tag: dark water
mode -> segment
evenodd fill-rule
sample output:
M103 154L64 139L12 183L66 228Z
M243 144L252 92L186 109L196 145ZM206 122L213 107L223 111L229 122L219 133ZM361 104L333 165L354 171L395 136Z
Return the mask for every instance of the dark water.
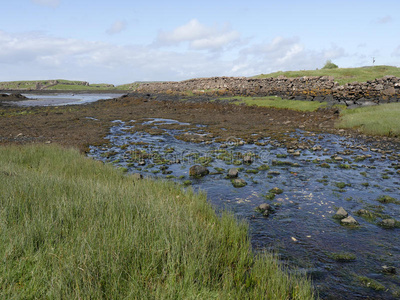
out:
M227 208L249 222L252 244L256 251L273 250L279 253L283 262L293 271L310 275L321 299L400 299L400 275L383 273L382 266L394 266L400 272L400 228L385 229L378 224L383 219L393 218L400 222L400 205L395 203L380 203L376 199L384 194L400 200L399 152L392 151L383 152L359 141L330 134L315 134L299 131L293 134L300 140L313 142L317 147L297 153L290 153L276 142L267 140L259 140L257 144L246 144L232 137L225 143L190 143L175 139L174 135L183 133L179 130L164 129L164 135L153 135L143 132L134 132L134 122L125 124L117 120L109 135L111 146L92 148L90 155L105 162L111 162L132 172L139 172L146 176L162 177L188 184L188 179L193 187L207 191L209 201L218 208ZM347 227L332 217L340 206L359 222L359 226ZM189 178L189 166L206 162L211 174L199 179ZM239 168L239 177L248 182L245 187L235 188L226 176L229 168ZM266 218L255 208L262 203L270 203L274 208L274 212ZM148 123L161 128L163 124L179 124L175 120L149 119ZM375 219L363 218L355 213L362 208L374 213ZM270 200L265 197L276 186L284 192ZM351 261L341 261L334 257L338 252L353 256ZM254 161L250 164L242 164L245 155L250 155ZM207 128L199 125L196 134L207 134ZM343 160L335 160L334 156L340 156Z

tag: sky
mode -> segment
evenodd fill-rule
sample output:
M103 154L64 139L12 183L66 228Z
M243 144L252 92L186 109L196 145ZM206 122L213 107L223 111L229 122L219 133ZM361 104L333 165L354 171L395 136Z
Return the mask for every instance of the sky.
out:
M377 65L388 65L400 67L400 0L366 0L294 1L214 0L190 1L68 0L14 0L1 3L0 34L0 81L56 79L83 80L92 83L111 83L116 85L138 81L174 81L200 77L227 76L249 76L287 70L311 70L323 67L328 59L343 68L364 66Z

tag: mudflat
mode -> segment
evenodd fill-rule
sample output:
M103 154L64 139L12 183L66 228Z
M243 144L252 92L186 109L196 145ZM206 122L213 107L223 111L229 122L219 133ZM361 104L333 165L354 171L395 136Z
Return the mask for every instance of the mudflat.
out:
M45 107L16 107L0 106L0 144L53 143L80 148L83 152L87 151L89 145L96 145L105 143L104 137L108 134L113 120L120 120L126 122L148 118L161 118L206 125L207 131L211 133L221 141L234 137L243 139L248 142L254 142L264 137L270 137L281 142L287 147L298 146L299 141L288 138L286 133L300 129L308 131L338 133L334 125L339 116L337 109L323 109L312 112L308 112L231 104L224 101L220 101L207 97L183 97L171 95L130 94L116 99L104 100L84 105L77 105ZM151 126L144 126L141 130L151 132ZM341 133L357 134L357 132L341 130ZM373 139L385 143L389 138Z

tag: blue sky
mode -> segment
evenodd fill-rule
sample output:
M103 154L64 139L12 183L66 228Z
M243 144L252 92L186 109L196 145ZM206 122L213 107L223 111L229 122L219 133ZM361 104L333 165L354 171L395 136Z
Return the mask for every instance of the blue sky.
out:
M112 1L96 0L14 0L2 2L2 16L0 20L0 81L54 79L86 80L92 83L106 82L120 84L143 80L182 80L197 77L226 76L248 76L279 71L321 68L328 58L341 67L357 67L371 65L374 56L376 65L400 66L400 0L362 1L306 1L235 1L214 1L206 0L187 3L180 1L139 1L117 0Z

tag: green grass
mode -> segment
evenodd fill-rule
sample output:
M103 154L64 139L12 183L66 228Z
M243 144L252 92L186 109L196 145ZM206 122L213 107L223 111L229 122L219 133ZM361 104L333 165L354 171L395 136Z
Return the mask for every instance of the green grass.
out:
M300 111L314 111L322 107L326 106L326 103L322 102L323 103L318 102L308 101L300 101L288 100L273 96L259 97L243 96L238 97L223 97L218 100L232 100L232 103L238 104L245 104L250 106L253 105L264 107L270 107L282 109L290 109Z
M377 135L397 136L400 135L400 124L399 120L400 112L400 103L389 103L387 104L383 104L376 106L372 106L350 109L342 110L340 120L336 126L340 128L357 128L364 133L368 134Z
M238 221L229 213L221 213L219 217L208 203L205 195L195 193L189 188L185 191L181 185L165 181L144 180L134 181L132 177L109 165L84 157L74 150L68 150L49 146L0 147L0 178L1 182L0 217L0 298L5 299L251 299L310 299L314 298L311 284L307 279L284 272L276 257L269 253L255 255L251 250L247 224Z
M75 91L80 90L113 90L118 88L113 87L108 84L91 84L87 86L83 84L83 81L74 81L59 79L57 79L58 83L57 85L51 86L44 89L47 90L71 90ZM36 88L36 83L39 82L43 85L49 85L52 80L37 80L35 81L20 81L0 82L0 89L28 90Z
M389 66L381 65L383 66L376 66L357 68L343 68L331 69L309 70L290 71L284 72L281 71L268 74L262 74L253 77L256 78L266 78L271 77L275 78L282 75L288 77L316 76L333 76L335 81L336 81L341 85L352 82L364 82L373 80L388 75L392 75L400 77L400 68Z

